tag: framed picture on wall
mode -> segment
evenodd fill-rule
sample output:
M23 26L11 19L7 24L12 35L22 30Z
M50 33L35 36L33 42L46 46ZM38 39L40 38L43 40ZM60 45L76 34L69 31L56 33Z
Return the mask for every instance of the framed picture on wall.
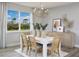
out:
M59 26L58 28L57 26L57 32L63 32L63 26Z
M57 32L57 28L60 26L61 26L60 18L56 18L58 19L53 19L52 26L53 24L53 31L56 32Z

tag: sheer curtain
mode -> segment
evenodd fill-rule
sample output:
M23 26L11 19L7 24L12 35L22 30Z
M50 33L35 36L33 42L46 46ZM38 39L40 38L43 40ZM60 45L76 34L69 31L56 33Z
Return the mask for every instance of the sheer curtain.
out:
M0 5L0 12L1 10L0 15L0 48L5 48L5 44L6 34L6 17L5 19L6 15L6 3L5 2L1 2Z

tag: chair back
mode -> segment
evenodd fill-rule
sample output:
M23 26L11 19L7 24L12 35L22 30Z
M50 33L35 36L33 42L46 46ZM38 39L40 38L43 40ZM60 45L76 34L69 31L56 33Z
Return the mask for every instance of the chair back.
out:
M29 39L31 44L30 47L32 48L36 48L36 42L35 37L30 36L28 37Z
M21 33L22 44L23 46L27 46L27 36L23 33Z
M58 50L60 46L60 39L58 38L54 38L53 42L52 43L52 50Z

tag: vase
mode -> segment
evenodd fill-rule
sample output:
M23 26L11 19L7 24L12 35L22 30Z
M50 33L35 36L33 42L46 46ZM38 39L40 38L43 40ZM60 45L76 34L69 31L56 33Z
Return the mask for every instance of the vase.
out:
M34 32L34 36L37 36L37 33L35 29Z
M46 31L41 31L41 37L46 37Z
M35 36L40 37L41 37L41 31L40 30L36 30L37 35Z

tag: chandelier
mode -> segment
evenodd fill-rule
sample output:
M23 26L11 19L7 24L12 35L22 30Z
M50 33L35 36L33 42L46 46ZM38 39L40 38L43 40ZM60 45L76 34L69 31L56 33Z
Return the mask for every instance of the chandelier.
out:
M40 3L40 8L33 8L33 13L35 16L42 17L48 15L48 8L44 8L41 2Z

